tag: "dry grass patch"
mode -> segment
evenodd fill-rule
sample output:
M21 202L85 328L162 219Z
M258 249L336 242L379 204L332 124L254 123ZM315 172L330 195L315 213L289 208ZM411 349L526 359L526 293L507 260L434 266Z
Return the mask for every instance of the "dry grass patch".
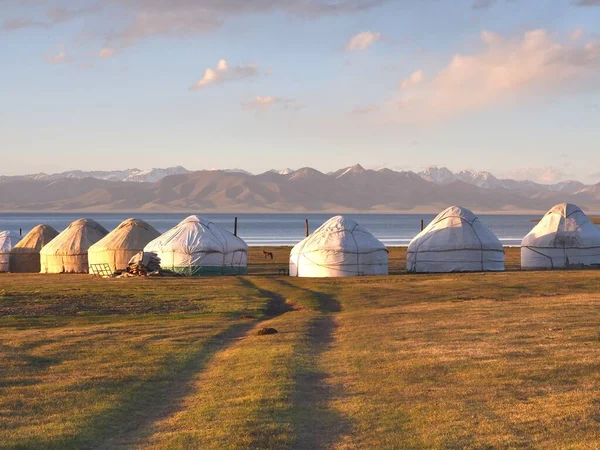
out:
M597 293L600 271L560 271L471 274L409 275L346 279L309 279L259 276L190 279L102 280L81 276L0 275L0 441L2 448L131 448L440 448L594 448L600 435L600 298ZM255 336L261 327L277 328L276 335Z

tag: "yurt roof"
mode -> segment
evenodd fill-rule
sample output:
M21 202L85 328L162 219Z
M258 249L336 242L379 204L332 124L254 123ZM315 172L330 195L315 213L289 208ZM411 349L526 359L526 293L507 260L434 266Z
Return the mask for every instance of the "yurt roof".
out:
M345 251L349 252L360 251L365 252L386 249L385 245L365 229L353 220L342 216L336 216L331 218L318 228L309 236L299 243L292 249L292 253L300 252L321 251Z
M444 210L431 222L434 223L453 218L458 218L472 225L478 218L473 212L466 208L459 206L452 206Z
M575 214L580 213L586 215L582 211L577 205L569 203L564 203L553 206L545 215L555 214L559 215L564 218L568 218Z
M141 219L129 218L124 221L111 232L90 247L90 251L105 249L143 249L146 244L152 240L157 238L160 234L154 227Z
M50 225L41 224L34 227L30 232L26 234L20 242L11 250L16 253L36 253L40 251L42 247L58 236L59 232Z
M9 231L0 232L0 251L4 252L9 251L20 241L21 237L17 234L13 232Z
M414 250L422 251L426 249L432 251L475 249L485 248L502 250L502 244L490 229L469 209L459 206L451 206L442 212L409 243L409 251Z
M108 231L101 225L92 219L82 218L73 222L53 240L48 244L42 248L41 253L49 255L75 255L87 253L90 246L108 234Z
M577 205L564 203L555 206L548 211L540 221L524 238L522 242L522 246L531 247L556 247L561 248L566 247L575 248L600 247L600 228L593 224L588 217Z
M231 252L240 250L247 251L247 244L241 239L223 228L203 217L192 215L183 220L177 225L152 241L146 245L145 249L149 251L168 251L180 253L209 252Z

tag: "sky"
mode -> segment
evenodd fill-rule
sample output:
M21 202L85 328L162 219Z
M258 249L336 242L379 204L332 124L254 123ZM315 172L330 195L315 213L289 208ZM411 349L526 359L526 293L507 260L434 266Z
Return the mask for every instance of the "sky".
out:
M417 171L429 166L445 166L453 170L487 170L498 176L550 183L570 178L594 184L600 181L600 0L0 0L0 150L4 160L0 174L51 173L75 169L98 170L183 166L189 169L240 168L256 173L270 169L313 167L326 172L359 163L366 167Z

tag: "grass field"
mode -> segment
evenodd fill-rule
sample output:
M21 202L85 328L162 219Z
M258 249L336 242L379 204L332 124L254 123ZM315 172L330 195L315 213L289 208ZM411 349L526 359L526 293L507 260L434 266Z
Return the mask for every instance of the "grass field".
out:
M510 272L479 274L407 275L366 278L317 280L270 276L286 265L286 249L276 249L274 260L265 262L259 249L252 250L251 276L218 278L96 279L83 275L0 275L0 448L150 448L154 449L321 448L584 448L597 449L600 441L600 271ZM400 274L403 263L403 250L393 249L391 271ZM518 269L518 250L507 250L508 267ZM277 328L279 334L257 337L256 331L265 326Z

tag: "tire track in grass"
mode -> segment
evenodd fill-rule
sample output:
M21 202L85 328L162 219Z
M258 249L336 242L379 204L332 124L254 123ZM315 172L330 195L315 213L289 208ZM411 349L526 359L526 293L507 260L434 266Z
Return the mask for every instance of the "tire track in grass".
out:
M201 448L205 449L252 448L328 448L350 429L347 420L328 408L328 402L333 393L327 382L328 375L319 368L319 358L332 342L335 323L332 315L319 312L319 296L326 294L307 291L273 278L257 278L251 277L238 280L247 288L253 287L259 295L270 299L272 318L256 325L246 338L216 354L205 371L198 375L194 383L195 393L187 397L180 411L155 424L153 436L139 448ZM268 336L256 336L255 331L263 325L279 329L279 334Z
M341 305L335 296L312 288L297 285L287 279L278 278L274 280L279 286L278 291L289 293L292 299L297 299L303 304L309 302L313 308L321 313L311 319L306 334L296 347L293 404L294 413L292 419L295 436L292 448L303 449L330 448L352 432L352 425L348 418L331 409L330 402L335 398L343 395L342 385L333 385L330 381L330 375L323 370L319 361L332 346L335 340L334 332L337 327L334 313L342 311Z
M246 323L240 323L228 328L203 345L201 349L186 357L183 362L171 364L171 371L176 371L176 376L163 380L160 375L147 381L141 388L132 395L132 399L121 408L108 412L92 424L90 428L104 429L107 421L118 422L126 425L99 447L108 449L131 446L142 440L146 439L151 434L152 426L166 417L181 409L184 399L193 393L193 380L204 371L208 362L218 353L226 350L247 335L249 331L265 320L264 318ZM260 297L268 299L265 311L265 318L273 318L292 310L284 297L273 292L262 290L245 278L241 277L237 280L246 289L251 289L257 291ZM156 391L156 383L163 383L160 389Z
M191 391L191 382L197 373L202 371L213 356L241 338L253 327L255 323L238 323L223 330L204 343L195 351L181 357L172 356L171 361L166 364L169 368L166 373L160 373L146 381L116 408L110 411L103 412L102 416L94 419L89 425L87 434L99 440L79 448L93 448L110 449L128 446L135 442L148 426L167 414L172 410L178 408L182 401ZM99 445L100 438L109 436Z

